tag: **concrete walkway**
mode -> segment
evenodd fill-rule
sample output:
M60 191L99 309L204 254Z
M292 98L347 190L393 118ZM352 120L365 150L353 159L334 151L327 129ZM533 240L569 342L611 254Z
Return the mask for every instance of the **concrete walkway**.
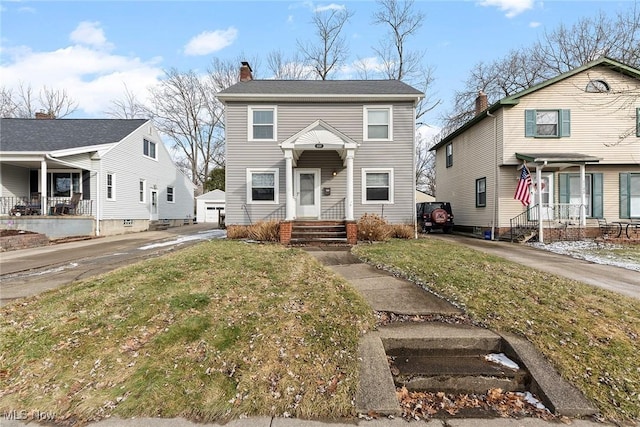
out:
M634 271L619 267L594 263L584 260L577 259L567 255L558 254L521 244L498 241L491 241L459 235L449 235L433 233L428 235L428 238L438 239L467 246L480 251L507 259L535 269L565 277L635 298L640 299L640 272Z
M401 412L395 392L395 386L388 364L385 350L386 346L412 347L421 342L428 342L436 348L469 348L486 343L494 348L495 342L503 341L526 366L533 378L531 390L540 396L548 408L554 412L569 417L582 417L598 412L580 393L576 388L565 382L546 360L525 340L509 335L500 336L489 330L471 326L435 322L413 323L399 323L395 322L365 335L360 342L359 355L361 361L360 385L356 398L356 410L361 413L373 412L398 416ZM308 247L307 252L330 269L351 283L376 311L411 316L419 315L450 316L462 314L461 310L443 299L406 280L397 278L386 272L361 262L349 252L348 248L324 247ZM533 425L546 425L544 421L532 420ZM447 425L452 425L451 420L447 420Z

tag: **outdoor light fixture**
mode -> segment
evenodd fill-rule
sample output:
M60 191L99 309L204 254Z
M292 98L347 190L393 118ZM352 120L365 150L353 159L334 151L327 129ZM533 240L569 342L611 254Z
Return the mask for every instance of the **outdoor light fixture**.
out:
M337 176L337 171L335 170L332 171L332 176L335 176L333 177Z

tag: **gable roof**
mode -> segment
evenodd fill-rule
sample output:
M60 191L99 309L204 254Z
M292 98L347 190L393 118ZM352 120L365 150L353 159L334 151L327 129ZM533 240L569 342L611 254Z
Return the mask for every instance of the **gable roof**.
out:
M0 121L0 152L50 152L59 150L79 148L83 147L117 143L146 123L147 119L30 119L4 118Z
M306 99L310 98L317 99L355 98L378 99L403 99L416 101L423 97L424 93L403 82L396 80L251 80L244 82L240 82L218 93L217 97L223 101L261 99L265 100L288 99Z
M506 97L493 104L485 111L477 115L459 128L447 136L437 144L432 147L430 151L436 150L448 143L474 125L487 117L487 113L492 113L506 106L511 106L519 104L519 99L529 94L549 86L592 68L599 66L603 66L615 71L633 78L640 79L640 70L603 56L603 57L552 78L512 95Z

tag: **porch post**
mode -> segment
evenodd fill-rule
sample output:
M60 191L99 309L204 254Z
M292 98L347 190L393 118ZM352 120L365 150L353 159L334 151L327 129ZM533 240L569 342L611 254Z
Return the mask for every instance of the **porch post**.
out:
M41 206L40 213L42 215L48 215L48 205L47 201L48 197L47 190L47 165L46 160L41 160L40 170L41 174L40 179L40 188L41 198L40 202Z
M580 181L581 195L580 218L580 226L586 226L586 184L585 165L583 162L580 166Z
M286 210L286 215L285 219L288 221L291 221L295 219L295 201L293 195L293 154L292 150L288 149L284 151L285 163L285 178Z
M346 182L345 218L348 221L354 221L354 211L353 170L354 150L347 150L346 159L346 175L347 173Z
M538 229L539 236L538 238L540 243L544 243L543 230L544 229L543 220L542 193L542 185L541 170L542 168L539 164L536 168L536 188L538 204L538 225L539 231Z

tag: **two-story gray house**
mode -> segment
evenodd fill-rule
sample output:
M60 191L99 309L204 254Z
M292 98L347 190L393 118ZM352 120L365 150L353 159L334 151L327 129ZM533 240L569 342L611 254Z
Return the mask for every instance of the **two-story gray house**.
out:
M253 80L249 63L243 63L240 72L240 82L219 93L218 98L225 104L226 138L226 227L251 224L262 220L275 219L280 221L281 243L290 243L292 229L298 220L345 222L350 243L355 243L355 223L364 213L375 213L391 223L415 223L415 106L424 94L408 85L396 80L372 81L335 80L331 81Z

